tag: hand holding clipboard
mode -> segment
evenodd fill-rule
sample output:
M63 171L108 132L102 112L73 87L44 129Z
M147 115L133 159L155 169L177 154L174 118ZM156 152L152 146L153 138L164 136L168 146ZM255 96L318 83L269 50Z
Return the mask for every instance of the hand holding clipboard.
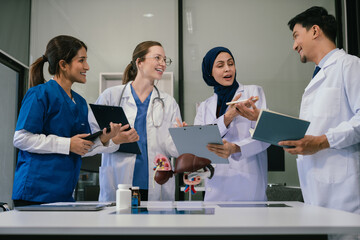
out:
M139 141L139 136L134 128L130 128L129 124L127 124L121 127L121 132L116 136L113 138L112 139L115 144L120 144L131 143Z
M172 138L179 154L190 153L195 155L201 157L209 159L212 163L225 164L229 162L227 158L223 158L218 156L206 148L209 143L219 144L223 144L223 142L217 125L210 125L198 126L194 126L189 126L169 128L169 131Z
M122 107L117 106L113 106L93 104L89 104L91 109L101 130L110 124L110 122L116 123L120 123L124 126L129 124L128 120ZM137 134L135 130L131 130L130 125L125 131L130 131L124 135L128 141L135 140L134 142L125 143L121 144L118 151L128 153L141 154L140 149L136 141L136 136ZM115 140L116 142L116 137Z

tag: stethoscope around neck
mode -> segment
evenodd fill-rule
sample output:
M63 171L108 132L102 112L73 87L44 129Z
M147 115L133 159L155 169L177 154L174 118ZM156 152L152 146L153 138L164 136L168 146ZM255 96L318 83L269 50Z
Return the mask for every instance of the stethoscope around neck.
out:
M154 87L157 93L157 97L154 97L152 101L151 110L151 117L153 124L154 127L159 128L162 124L164 119L165 111L165 105L163 99L161 99L159 90L158 89L154 84ZM162 109L162 116L161 120L159 124L155 124L154 117L154 106L156 102L156 101L160 102ZM121 103L124 92L127 86L130 82L126 83L121 93L119 102L119 106L121 106Z

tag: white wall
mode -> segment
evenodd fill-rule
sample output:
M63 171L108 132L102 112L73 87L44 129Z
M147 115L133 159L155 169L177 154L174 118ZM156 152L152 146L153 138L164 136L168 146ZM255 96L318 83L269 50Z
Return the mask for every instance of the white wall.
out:
M9 56L22 64L27 66L29 63L29 50L30 28L29 24L30 22L31 5L31 1L27 0L18 0L14 1L4 0L0 0L0 51L5 52L7 56Z
M13 146L13 141L12 141L16 125L18 101L19 74L10 68L0 63L0 82L1 86L0 91L0 102L2 103L0 106L0 120L1 124L0 131L0 150L1 154L0 163L0 202L7 202L11 208L12 206L12 200L11 200L13 184L14 174L16 162L15 161L16 150Z
M131 60L133 51L137 44L146 40L152 40L159 41L163 45L166 55L176 62L166 69L174 73L176 86L178 73L176 61L178 57L177 4L176 0L87 0L32 0L31 29L30 54L30 64L43 54L49 40L57 35L65 34L74 36L85 42L88 47L88 59L90 70L87 75L87 81L86 85L74 84L74 90L80 94L90 103L95 102L99 94L99 84L100 72L122 72ZM149 18L142 16L147 13L153 13L153 17ZM51 77L46 74L46 78Z

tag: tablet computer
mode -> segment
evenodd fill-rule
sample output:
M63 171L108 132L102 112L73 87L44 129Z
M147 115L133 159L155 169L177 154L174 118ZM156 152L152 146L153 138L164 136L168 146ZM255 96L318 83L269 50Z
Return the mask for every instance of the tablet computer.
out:
M102 131L97 131L99 132L96 132L88 136L83 138L85 140L93 141L102 134Z
M105 128L110 125L110 122L116 123L120 123L123 125L125 125L129 123L127 118L121 106L116 106L101 105L95 104L89 104L91 109L100 128L101 129ZM141 152L137 142L131 142L133 143L129 143L121 144L119 150L117 151L128 153L141 154ZM126 130L130 130L131 128L130 127Z
M229 163L228 159L222 158L211 152L206 148L207 144L212 143L219 144L223 144L221 136L217 125L205 125L203 126L189 126L183 127L169 128L169 132L180 155L186 153L190 153L195 155L199 157L207 158L213 163L220 164L224 164Z
M98 137L101 135L102 135L103 131L101 130L99 131L98 131L83 138L82 139L86 140L93 141ZM108 133L112 130L111 129L110 126L106 127L106 133Z
M48 204L43 204L39 205L32 205L15 207L15 210L22 211L97 211L101 210L105 208L105 204L91 204L86 205L84 204L82 205L72 204L54 205Z

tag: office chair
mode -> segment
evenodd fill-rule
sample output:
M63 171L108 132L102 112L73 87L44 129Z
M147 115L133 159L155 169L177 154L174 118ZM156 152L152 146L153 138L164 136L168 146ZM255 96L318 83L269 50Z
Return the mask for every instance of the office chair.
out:
M101 159L102 155L100 154L95 154L97 155L82 158L82 161L81 170L90 172L97 173L99 172L99 168L101 164Z
M304 202L302 194L301 189L296 187L287 187L286 184L271 184L267 187L266 194L269 201L297 201ZM276 171L285 172L285 154L283 148L275 145L271 145L267 150L268 158L268 171Z
M75 190L75 200L92 201L97 201L98 199L100 189L99 184L98 176L99 170L99 168L101 164L101 153L96 155L82 158L82 163L81 168L80 170L86 174L81 175ZM97 179L90 180L86 178L90 176L89 175L96 178ZM80 195L79 190L83 190L83 196Z
M268 171L285 171L285 156L283 148L275 145L271 145L267 148L268 164Z

